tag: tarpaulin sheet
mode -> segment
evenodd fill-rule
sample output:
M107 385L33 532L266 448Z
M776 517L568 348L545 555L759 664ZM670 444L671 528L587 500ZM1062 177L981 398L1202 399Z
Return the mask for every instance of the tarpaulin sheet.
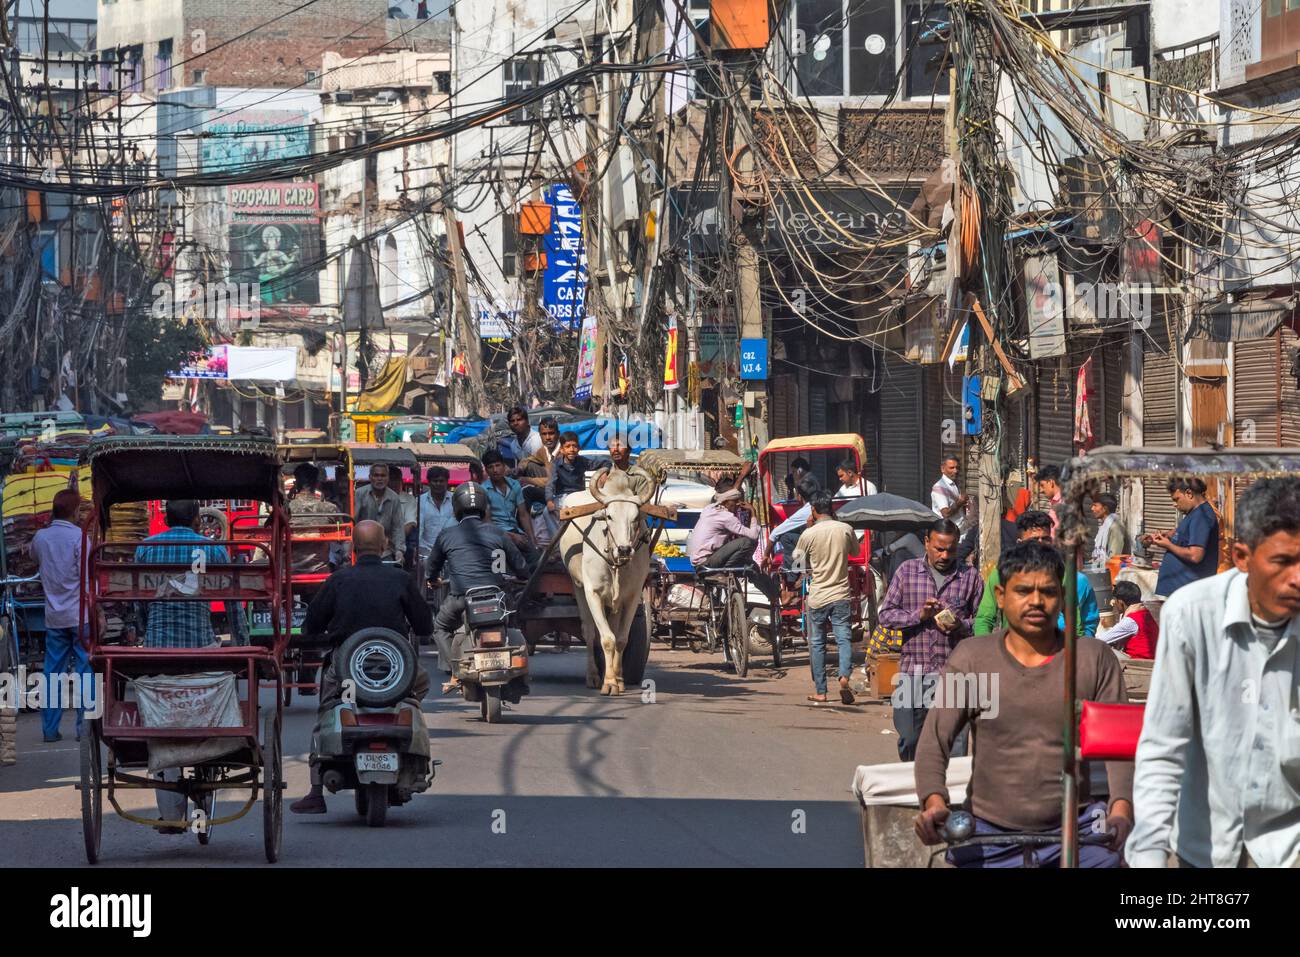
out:
M204 728L237 727L243 724L235 675L230 672L204 672L184 675L143 676L130 681L138 702L141 725L147 728ZM149 745L149 771L154 772L167 768L194 764L230 753L243 746L242 739L225 737L206 739L151 739Z

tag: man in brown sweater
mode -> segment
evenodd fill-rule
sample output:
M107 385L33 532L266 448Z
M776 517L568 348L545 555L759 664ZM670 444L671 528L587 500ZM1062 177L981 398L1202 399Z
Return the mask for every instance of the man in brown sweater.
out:
M1041 542L1021 542L999 558L996 597L1007 627L993 634L968 638L954 647L922 731L915 761L916 789L922 808L915 825L919 839L928 845L941 843L939 830L949 815L946 773L952 744L967 723L973 726L974 758L968 797L977 835L1060 831L1062 746L1061 697L1064 682L1063 635L1055 626L1063 598L1064 563L1057 550ZM1080 775L1080 835L1111 832L1108 844L1080 844L1079 862L1082 867L1118 867L1123 844L1132 826L1132 764L1108 761L1109 804L1088 799L1086 764ZM1077 697L1089 700L1118 703L1126 700L1119 662L1103 641L1079 637L1076 660ZM1013 845L973 845L949 850L948 862L965 867L1018 867L1024 862L1021 849ZM1060 844L1035 850L1040 867L1059 865Z

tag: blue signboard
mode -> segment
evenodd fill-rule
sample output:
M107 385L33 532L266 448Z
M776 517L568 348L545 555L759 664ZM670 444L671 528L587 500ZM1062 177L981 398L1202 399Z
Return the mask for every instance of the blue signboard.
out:
M585 297L588 278L581 207L566 184L553 184L542 193L552 210L550 231L544 236L543 247L546 257L546 264L542 279L542 304L558 331L572 331L581 327L585 313Z
M766 339L746 339L741 339L741 355L740 372L742 380L764 380L768 378L768 343Z

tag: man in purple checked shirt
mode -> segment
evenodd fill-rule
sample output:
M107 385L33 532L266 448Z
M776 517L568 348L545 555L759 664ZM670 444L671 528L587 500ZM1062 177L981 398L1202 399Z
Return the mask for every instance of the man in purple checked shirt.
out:
M892 578L878 615L880 625L902 631L903 642L899 665L899 679L893 695L893 721L899 735L898 750L902 761L912 761L928 709L925 705L927 686L932 689L938 680L956 643L972 634L972 624L983 593L984 584L976 568L956 561L961 530L951 520L939 519L925 531L925 556L902 562ZM965 755L965 734L954 745L951 756Z

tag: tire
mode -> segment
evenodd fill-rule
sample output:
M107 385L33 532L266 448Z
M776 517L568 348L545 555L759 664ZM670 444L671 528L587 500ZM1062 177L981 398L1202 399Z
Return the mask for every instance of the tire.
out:
M283 707L288 708L292 702L293 694L293 688L287 681L283 688Z
M20 662L16 643L17 635L13 620L8 616L0 617L0 672L15 672Z
M388 784L372 783L364 786L366 793L366 817L367 825L371 827L385 827L388 804Z
M749 655L748 620L746 613L744 593L738 589L729 594L726 611L727 622L726 626L727 638L732 666L738 677L745 677L748 669Z
M623 656L623 677L625 685L640 685L644 678L650 652L651 635L647 605L643 602L634 615L630 628Z
M265 855L268 863L277 863L281 854L283 823L283 769L279 714L273 713L266 715L264 726L262 781L263 791L262 795Z
M102 769L99 736L88 722L80 743L80 786L83 833L87 863L94 865L100 858L102 842L102 814L103 810Z
M200 526L213 530L220 530L215 540L229 540L230 536L228 516L221 509L205 506L200 509L198 519Z
M500 686L483 689L481 701L481 714L485 722L491 724L497 724L502 722L502 690Z
M357 815L363 818L367 817L368 813L368 793L365 785L358 784L354 791L354 805Z
M358 631L343 642L335 656L340 679L352 681L356 699L360 705L372 707L388 707L408 696L415 684L419 666L414 648L406 637L391 629L372 627Z

